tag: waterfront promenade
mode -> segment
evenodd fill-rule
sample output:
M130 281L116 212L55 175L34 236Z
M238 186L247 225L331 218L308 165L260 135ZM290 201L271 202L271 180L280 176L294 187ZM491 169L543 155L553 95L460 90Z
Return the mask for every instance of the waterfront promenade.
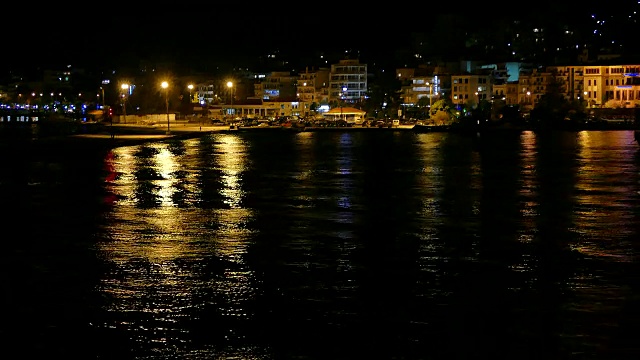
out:
M228 125L222 126L191 124L180 124L170 127L168 133L166 126L154 126L119 124L101 126L99 130L70 135L68 138L82 142L82 140L93 140L92 142L101 142L118 146L129 144L159 140L193 138L205 135L209 133L226 132L243 132L248 131L263 132L267 133L273 131L347 131L383 131L387 130L398 131L412 130L412 126L407 126L403 125L396 127L388 128L366 127L329 127L317 128L309 127L297 129L284 128L279 126L265 127L243 127L233 130Z
M253 132L262 133L266 135L278 132L319 131L370 131L375 132L412 130L412 126L403 126L386 128L368 127L356 127L290 128L277 126L267 127L249 127L231 128L227 125L223 126L203 125L191 123L185 123L171 124L168 133L166 125L112 124L85 123L66 128L65 127L37 128L24 123L15 127L11 126L0 128L0 149L26 151L38 153L54 150L58 152L70 152L113 149L121 146L136 145L150 142L176 140L201 137L213 133L230 133Z

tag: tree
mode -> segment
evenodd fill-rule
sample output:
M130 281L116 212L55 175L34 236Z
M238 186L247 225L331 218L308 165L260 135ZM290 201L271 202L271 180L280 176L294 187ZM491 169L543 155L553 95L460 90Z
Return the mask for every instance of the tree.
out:
M615 108L617 109L622 108L624 107L624 103L620 100L611 99L611 100L606 101L603 106L606 108Z
M561 122L565 119L567 115L572 108L569 102L564 96L562 89L563 83L554 77L547 86L546 93L541 96L530 115L532 124L539 127L553 127L562 126Z
M430 110L430 122L434 125L449 125L453 122L456 117L456 110L451 101L447 98L441 98L433 103Z

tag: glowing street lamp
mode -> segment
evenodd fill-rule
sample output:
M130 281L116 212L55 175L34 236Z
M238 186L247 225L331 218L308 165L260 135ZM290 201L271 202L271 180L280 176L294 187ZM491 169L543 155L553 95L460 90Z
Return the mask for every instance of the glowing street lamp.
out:
M166 90L165 91L166 114L167 124L167 130L166 134L169 135L170 133L170 129L169 112L168 93L169 90L168 89L169 85L167 81L163 81L161 84L161 87Z
M342 121L343 115L343 103L345 95L347 90L347 86L343 84L342 91L339 95L340 95L340 118Z
M231 110L230 110L232 117L236 118L233 115L233 84L234 86L233 82L229 81L227 83L227 87L229 88L230 94L230 100Z
M194 87L192 84L190 84L187 86L189 90L189 102L192 103L193 103L192 98L192 91Z
M125 83L124 82L121 86L122 92L123 90L122 97L123 115L124 119L124 123L126 123L126 94L129 88L129 85Z

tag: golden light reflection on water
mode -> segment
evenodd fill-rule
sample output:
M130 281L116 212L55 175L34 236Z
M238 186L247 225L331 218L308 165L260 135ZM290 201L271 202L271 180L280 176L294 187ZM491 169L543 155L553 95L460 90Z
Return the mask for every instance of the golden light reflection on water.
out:
M216 157L223 173L222 181L225 186L219 192L227 199L226 202L230 207L235 208L240 207L244 193L240 183L240 174L245 170L246 164L246 157L241 155L247 150L245 144L236 136L229 135L222 137L216 147Z
M630 194L638 194L638 174L634 174L635 163L631 160L637 151L632 132L588 132L555 134L550 138L529 131L520 133L518 159L511 164L504 163L511 168L495 168L506 175L513 174L518 201L518 228L512 239L526 245L535 245L541 242L552 242L551 236L566 238L568 248L589 258L599 258L622 262L632 261L634 257L628 253L629 246L619 243L632 237L635 229L623 226L638 220L634 210L636 202L630 200ZM470 224L481 215L477 202L472 199L455 199L455 192L471 194L469 189L478 184L477 177L486 171L474 157L468 164L458 158L453 163L457 168L445 164L448 150L445 137L434 134L422 134L417 137L417 155L425 160L422 175L419 179L423 205L421 215L425 222L424 233L420 235L425 242L422 248L424 259L428 260L430 255L442 242L437 226L446 226L447 213L452 209L443 208L443 198L448 196L459 204L466 204L471 215ZM509 267L514 271L520 272L535 271L539 265L536 253L527 252L532 248L525 246L521 255ZM549 205L549 201L560 201L556 196L561 196L569 203L573 202L570 219L566 220L558 218L555 214L561 210ZM492 144L483 144L484 150L469 148L470 153L477 151L488 157L487 148L493 151L499 147ZM464 191L457 190L447 193L447 188L456 189L456 186L465 186ZM451 150L459 153L463 147L456 142L456 148ZM500 201L498 197L486 198L481 201ZM449 176L441 169L448 169ZM487 191L479 188L480 194ZM575 235L575 241L569 240Z
M537 197L536 168L535 163L537 155L536 144L536 135L531 131L526 131L521 133L520 140L520 145L521 153L520 155L521 167L519 179L519 186L518 195L522 200L522 204L519 210L522 217L526 219L531 219L528 223L534 219L538 214L538 208L539 204ZM519 241L526 243L531 243L534 237L530 234L520 234Z
M188 197L206 196L200 189L198 173L207 169L194 167L194 159L199 158L200 145L196 139L173 144L157 143L114 149L110 168L117 176L109 181L108 187L117 200L112 204L111 223L107 230L110 240L100 244L100 249L104 256L115 268L103 278L103 291L113 298L108 308L130 313L135 312L152 317L156 325L145 329L129 328L144 343L157 343L159 348L166 346L177 321L194 310L190 304L204 292L214 291L218 300L210 299L199 305L224 317L247 318L253 316L244 304L255 296L255 271L246 266L244 259L254 232L249 224L254 211L242 205L246 193L241 177L247 166L246 145L235 135L215 137L207 166L213 167L220 178L210 180L223 200L214 208L197 208L202 199ZM175 196L180 191L186 191L188 200L178 203ZM125 321L107 325L126 329L130 325ZM242 334L226 334L228 341ZM212 262L219 265L211 269L204 265ZM215 275L201 273L214 270Z
M610 260L625 262L633 261L634 256L625 253L627 247L619 246L619 242L633 236L633 230L615 224L624 225L636 221L634 203L629 201L629 195L637 194L639 186L632 161L637 149L631 132L623 131L583 131L578 134L578 159L576 173L576 190L575 230L581 240L571 248L590 258L606 258ZM606 237L600 231L596 237L592 230L608 223L612 224Z
M420 134L416 140L416 155L424 164L418 177L416 187L421 190L421 197L422 206L419 210L419 215L425 225L420 227L421 231L418 235L420 240L419 247L418 265L421 270L434 278L425 280L434 283L439 282L445 275L437 264L450 261L447 257L442 255L442 250L445 246L438 231L438 227L443 225L442 216L444 212L440 200L444 189L443 158L440 153L444 137L431 134ZM431 296L438 296L440 291L432 291Z
M246 225L253 215L253 211L242 206L247 191L243 188L242 175L247 169L247 145L235 135L221 136L215 147L215 159L222 172L220 194L225 198L224 203L230 208L214 210L219 228L218 232L225 235L217 243L215 251L218 256L226 258L236 262L242 262L242 257L246 252L246 239L250 237L252 232Z

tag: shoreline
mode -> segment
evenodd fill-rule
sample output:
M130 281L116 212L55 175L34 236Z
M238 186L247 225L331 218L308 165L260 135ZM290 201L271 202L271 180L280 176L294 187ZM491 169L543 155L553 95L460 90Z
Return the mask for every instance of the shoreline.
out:
M17 131L14 135L9 131L2 133L0 149L20 147L25 150L71 149L82 150L96 148L110 149L116 147L134 145L156 141L160 141L196 138L214 133L268 133L290 132L294 133L303 132L357 132L408 131L418 134L441 132L457 133L464 132L497 132L508 131L512 132L533 131L570 131L574 132L585 131L638 131L632 128L604 127L579 129L565 128L534 129L514 127L501 127L477 129L419 129L411 125L402 125L394 127L313 127L295 128L278 126L262 127L249 127L231 128L227 125L219 126L192 124L179 124L170 128L168 135L166 129L160 126L154 126L127 124L90 124L82 124L74 133L66 134L55 134L40 136L25 131L21 133Z

